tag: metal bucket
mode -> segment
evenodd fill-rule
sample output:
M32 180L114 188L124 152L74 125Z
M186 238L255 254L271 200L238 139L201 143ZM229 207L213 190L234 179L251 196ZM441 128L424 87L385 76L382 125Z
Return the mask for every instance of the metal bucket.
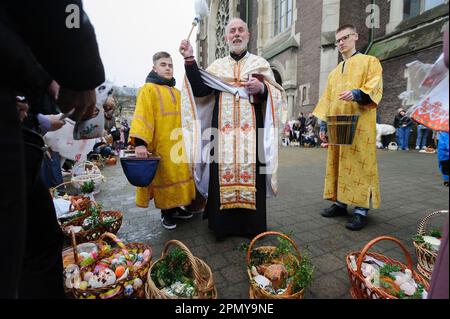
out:
M359 115L338 115L334 116L328 116L327 120L328 132L328 139L330 145L344 146L352 145L354 140L355 135L359 118Z

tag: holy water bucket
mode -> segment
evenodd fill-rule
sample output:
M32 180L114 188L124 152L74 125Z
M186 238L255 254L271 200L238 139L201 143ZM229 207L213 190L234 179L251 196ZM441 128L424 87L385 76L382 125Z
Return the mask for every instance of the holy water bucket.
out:
M359 115L337 115L335 116L328 116L327 120L328 132L328 139L330 145L335 145L339 146L352 145L354 140L355 135L359 118Z

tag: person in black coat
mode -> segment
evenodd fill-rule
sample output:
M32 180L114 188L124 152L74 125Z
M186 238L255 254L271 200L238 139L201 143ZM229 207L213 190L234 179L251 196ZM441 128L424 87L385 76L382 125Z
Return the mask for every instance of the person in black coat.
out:
M0 117L0 175L2 182L0 186L0 242L7 243L8 250L0 259L0 272L3 276L0 292L0 298L64 298L61 257L62 237L50 195L33 169L39 170L39 166L26 161L32 148L38 164L44 155L39 153L39 148L29 147L30 141L24 142L24 137L34 139L32 142L39 143L40 136L23 130L20 123L16 103L16 92L20 92L29 97L41 96L46 93L57 100L60 110L65 113L75 108L72 118L77 121L91 117L95 109L95 88L104 82L104 72L93 27L82 9L81 0L35 1L4 0L0 4L0 92L0 102L2 113ZM66 24L69 15L66 11L70 4L80 9L79 28L68 28ZM42 113L38 108L40 104L30 105L32 113ZM56 81L60 85L60 89L55 85Z
M406 114L406 111L403 109L399 109L399 111L395 118L394 122L394 126L397 130L397 136L398 140L399 148L400 149L408 151L409 149L409 141L412 130L412 127L414 123Z

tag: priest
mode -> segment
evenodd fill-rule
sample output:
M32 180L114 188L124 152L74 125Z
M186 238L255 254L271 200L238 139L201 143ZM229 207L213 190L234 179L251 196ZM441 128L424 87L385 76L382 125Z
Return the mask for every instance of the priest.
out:
M185 59L186 78L182 89L182 111L184 140L198 191L207 198L205 216L209 221L209 226L216 236L217 240L222 240L229 236L252 237L267 230L266 198L277 194L278 145L279 141L278 127L285 122L286 104L286 96L282 87L276 83L271 67L267 61L247 51L250 35L247 24L242 19L233 19L227 24L225 37L231 54L215 61L205 72L199 68L193 55L193 48L187 40L181 42L180 51Z

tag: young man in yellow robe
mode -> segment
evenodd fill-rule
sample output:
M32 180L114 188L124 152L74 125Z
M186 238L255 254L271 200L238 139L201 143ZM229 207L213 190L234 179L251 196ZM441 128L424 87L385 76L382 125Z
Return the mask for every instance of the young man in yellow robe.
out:
M155 206L161 210L161 218L163 227L169 230L176 229L176 218L185 219L190 219L193 215L180 208L190 205L196 196L195 185L187 161L181 134L172 134L181 128L180 92L175 87L175 80L173 76L173 64L171 56L165 52L159 52L153 56L153 69L147 78L146 83L141 89L138 96L136 108L130 132L130 143L135 146L136 157L147 157L149 152L161 157L157 172L151 185L147 188L137 188L136 202L137 206L147 208L151 199L155 199Z
M358 231L367 226L367 216L370 208L378 209L380 205L380 197L378 168L376 154L376 109L382 98L383 90L382 67L377 58L359 53L356 49L356 43L358 36L356 28L351 25L346 25L339 28L336 33L337 45L344 61L329 75L327 87L313 114L325 123L328 116L355 114L359 116L355 137L352 146L329 146L324 198L334 202L332 206L324 211L322 215L327 218L347 215L347 206L355 206L354 216L346 226L349 230ZM321 139L326 142L325 133L326 125L321 126Z

